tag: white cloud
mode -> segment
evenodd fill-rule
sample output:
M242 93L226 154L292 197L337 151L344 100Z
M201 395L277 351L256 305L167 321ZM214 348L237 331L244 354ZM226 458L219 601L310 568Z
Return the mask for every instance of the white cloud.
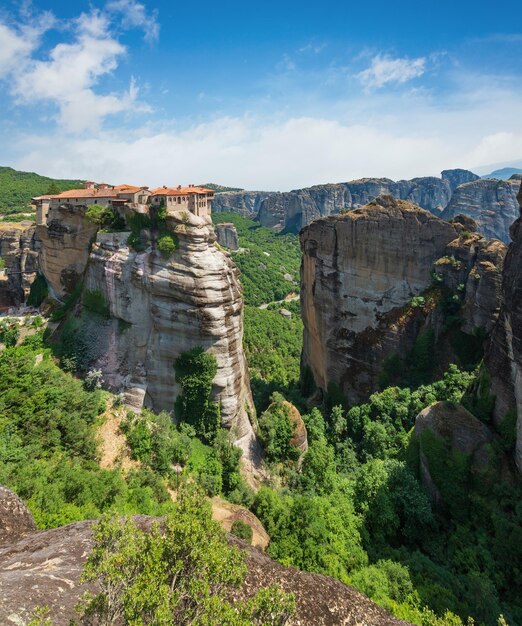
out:
M5 24L0 24L0 77L13 70L17 62L20 58L24 58L32 51L32 42L27 40L20 32L20 34L9 28Z
M145 5L134 0L112 0L105 6L108 12L121 15L121 23L124 28L143 28L145 39L151 43L157 40L159 36L159 31L160 27L157 18L157 12L156 10L149 14L146 9Z
M510 135L494 139L486 123L482 128L475 122L486 113L464 111L449 117L433 111L409 111L402 119L386 120L384 124L353 124L317 117L295 117L285 120L272 120L251 116L237 118L225 117L177 131L170 129L156 132L146 129L124 134L105 133L79 141L73 137L43 138L28 138L20 147L26 155L14 164L21 169L35 170L48 175L76 178L105 179L116 183L124 181L150 185L206 182L210 181L253 189L286 190L320 183L344 181L365 176L385 176L396 179L424 175L438 175L442 169L491 163L493 159L504 160L516 155L517 147L522 145L522 123L515 119L516 103L512 101L502 113L512 115L513 127ZM471 114L472 124L461 136L456 136L455 129L464 127L464 119Z
M27 13L27 22L22 23L17 27L8 25L0 22L0 78L4 77L24 64L31 53L39 46L41 36L55 24L55 18L51 12L44 12L37 15Z
M35 29L22 24L18 31L0 23L0 76L9 77L8 88L20 104L33 104L38 100L55 105L58 109L58 121L62 130L75 133L98 129L106 116L127 111L147 110L144 106L137 103L138 90L133 80L127 91L120 93L101 93L96 89L101 78L114 72L120 60L126 53L126 48L112 34L113 24L108 13L93 9L88 13L83 13L67 25L73 33L73 41L69 43L59 43L52 48L45 59L37 58L38 39ZM132 6L136 5L130 0L120 0ZM52 26L52 22L47 20L48 27ZM139 19L134 15L133 21Z
M373 58L370 66L357 75L359 79L366 88L380 88L389 83L396 83L401 84L418 77L422 76L425 70L426 58L422 57L412 59L406 58L393 58L387 55L378 54Z

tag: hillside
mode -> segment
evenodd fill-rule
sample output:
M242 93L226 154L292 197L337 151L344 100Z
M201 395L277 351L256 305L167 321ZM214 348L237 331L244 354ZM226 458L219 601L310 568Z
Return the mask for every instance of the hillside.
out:
M522 169L515 167L506 167L499 169L495 170L490 173L486 175L482 176L482 178L495 178L503 180L509 179L512 175L517 174L522 174Z
M0 212L7 213L16 213L26 211L32 197L52 192L56 193L81 186L83 182L79 180L59 179L55 179L39 175L33 172L28 172L18 171L10 167L1 166L0 169L0 188L2 192L0 195Z

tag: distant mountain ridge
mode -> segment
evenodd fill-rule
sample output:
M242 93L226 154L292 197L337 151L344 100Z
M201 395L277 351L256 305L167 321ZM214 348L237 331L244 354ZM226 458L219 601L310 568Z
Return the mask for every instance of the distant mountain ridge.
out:
M33 172L28 172L18 171L10 167L0 166L0 212L9 213L14 213L26 211L29 207L30 202L32 197L52 192L57 193L82 186L83 180L61 179L55 179L39 175Z
M287 232L297 232L317 219L355 209L365 205L381 195L390 195L397 199L405 200L446 219L456 216L455 210L475 219L482 234L509 242L509 225L518 217L518 204L516 198L518 186L516 180L482 179L472 171L461 169L442 170L440 177L424 177L395 181L388 178L364 178L342 183L326 184L285 192L248 191L217 193L213 202L213 212L233 211L256 218L264 226Z
M522 174L522 169L515 167L505 167L500 169L497 169L486 175L484 175L480 178L486 179L495 178L502 180L506 180L509 179L514 175L518 174Z

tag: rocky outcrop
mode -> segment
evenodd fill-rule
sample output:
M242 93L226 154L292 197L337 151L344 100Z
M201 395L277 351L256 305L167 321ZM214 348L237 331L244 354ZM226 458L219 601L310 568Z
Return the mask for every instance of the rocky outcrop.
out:
M239 242L237 230L234 224L230 223L221 223L215 225L215 230L217 238L218 243L223 246L231 250L235 251L239 249Z
M516 195L519 185L519 181L504 181L492 179L480 179L460 185L454 192L448 205L441 216L445 219L450 219L459 214L464 214L473 218L477 224L479 232L488 238L497 238L504 242L509 242L509 230L512 223L518 216L518 206Z
M12 491L0 485L0 545L13 541L27 534L36 530L36 525L31 513L22 500Z
M247 366L242 346L243 326L243 302L238 270L228 254L215 245L216 238L209 217L199 217L187 212L174 212L167 220L167 228L177 239L177 250L166 259L157 249L157 236L149 231L143 234L150 243L145 251L137 252L128 246L129 232L99 232L87 257L83 282L82 307L76 309L74 342L80 346L84 369L96 368L102 371L105 385L116 392L124 392L126 404L137 411L144 405L156 411L173 411L176 398L180 392L174 367L175 360L182 353L200 347L214 355L217 362L217 373L213 382L212 399L220 404L222 424L232 432L234 439L243 449L247 460L253 460L255 437L249 415L254 416ZM59 286L63 272L53 263L49 280ZM78 225L77 231L87 243L89 230ZM43 242L45 248L50 237L52 252L56 242L48 235ZM44 262L43 267L46 278L50 262Z
M498 322L495 328L486 357L486 363L492 382L492 394L495 398L494 412L493 416L496 424L500 425L506 420L515 424L516 436L515 460L519 471L522 474L522 219L519 212L519 217L513 224L510 231L512 241L505 260L502 287L501 310ZM522 208L522 185L518 194L518 201Z
M27 529L29 533L22 537L0 536L0 623L26 625L35 607L49 606L54 626L68 626L70 620L76 617L75 607L86 588L80 581L82 567L92 546L91 521L73 523L61 528L43 531L34 531L34 525ZM391 616L360 593L338 581L325 576L301 572L293 568L280 565L258 550L230 536L230 543L246 550L247 576L238 594L243 597L249 597L262 587L277 585L287 591L295 594L297 611L295 616L288 622L288 626L347 626L365 624L376 626L398 626L406 623ZM18 502L17 496L2 488L0 492L0 513L5 510L2 499ZM150 526L152 519L140 516L134 519L143 527ZM21 527L26 525L26 514L23 510L19 519Z
M54 297L63 301L72 293L82 279L89 257L90 249L97 232L97 226L85 220L85 208L68 205L50 209L46 225L37 226L37 237L41 244L39 259L39 266L47 281L50 294Z
M383 195L367 206L342 215L318 220L302 230L300 238L303 255L301 271L301 304L304 327L302 362L303 370L309 370L317 387L325 392L332 383L337 385L350 403L364 401L376 390L387 358L393 356L406 359L421 331L430 329L437 339L445 333L443 303L447 301L458 310L462 318L462 330L472 335L481 327L487 332L492 328L499 311L500 279L505 246L500 242L488 242L479 234L468 233L473 224L465 217L450 224L407 202Z
M14 223L0 224L0 257L5 263L4 271L0 271L0 309L22 304L29 294L30 287L36 275L35 271L38 267L38 244L35 238L35 228L32 224Z
M462 169L452 169L448 170L443 170L441 173L441 178L449 183L450 188L452 193L459 185L469 182L480 179L480 177L472 172L468 170Z
M308 442L306 426L298 409L291 403L285 400L283 403L288 411L288 416L293 428L292 438L290 442L300 453L302 455L308 451Z
M258 214L259 209L261 202L272 192L254 191L241 191L237 192L222 192L216 193L212 202L212 211L218 213L232 211L248 216L254 216Z
M433 503L440 509L444 508L444 498L440 491L440 483L441 466L449 475L452 458L456 455L466 459L466 466L469 471L481 472L487 469L491 454L488 444L492 441L493 435L487 426L463 407L443 402L438 402L422 410L415 419L414 435L419 447L419 465L421 480ZM434 465L439 469L438 475L432 476ZM433 444L433 438L440 444Z

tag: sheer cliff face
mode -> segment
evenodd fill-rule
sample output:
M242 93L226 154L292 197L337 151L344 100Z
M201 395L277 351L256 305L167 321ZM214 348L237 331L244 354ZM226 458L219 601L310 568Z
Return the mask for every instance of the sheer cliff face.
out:
M388 194L400 199L406 200L438 215L447 205L455 188L460 184L478 179L476 175L466 170L444 170L441 178L433 177L425 177L396 181L386 178L365 178L344 183L319 185L283 193L253 192L217 193L213 205L213 211L234 211L256 217L265 226L297 232L303 227L319 218L337 214L346 209L360 208L382 194Z
M501 424L505 419L516 417L516 445L515 458L518 469L522 474L522 219L519 212L519 217L513 224L510 231L512 241L505 259L502 288L501 313L493 334L486 358L486 364L492 379L492 393L495 397L494 417L497 424ZM522 185L518 193L518 202L522 208Z
M283 193L245 192L216 194L215 204L219 210L234 211L256 217L263 226L296 232L317 219L366 205L382 194L387 194L399 199L403 199L446 219L462 214L472 217L477 223L479 232L487 238L496 238L509 243L509 227L518 214L518 206L516 200L517 181L483 180L467 169L443 170L441 177L425 177L396 181L385 178L365 178L344 183L319 185Z
M34 270L38 268L38 245L35 239L35 226L25 226L21 224L10 223L8 224L0 224L0 257L5 261L5 272L0 272L0 308L4 308L19 305L26 299L35 276Z
M87 221L84 216L85 209L78 207L71 208L59 207L50 210L46 226L37 226L36 236L41 243L39 254L39 266L47 281L51 295L61 300L65 299L75 288L81 280L85 270L89 256L90 247L96 235L97 227Z
M462 238L458 235L466 228L459 223L448 223L417 207L389 196L381 196L369 205L342 215L319 220L304 228L300 235L303 258L301 272L301 300L304 325L303 366L309 367L317 386L325 391L331 383L337 384L350 403L366 400L379 386L379 378L385 359L393 354L405 358L411 350L420 331L429 327L438 333L443 324L435 301L426 300L426 307L411 307L411 300L432 285L432 272L436 271L444 285L460 294L465 331L472 332L480 326L491 328L498 313L501 264L506 247L500 242L487 242L478 233Z
M261 203L271 192L246 191L242 192L226 192L216 193L212 205L212 209L215 213L233 211L244 215L251 216L257 215Z
M509 230L512 223L518 217L519 209L516 197L519 185L518 181L501 181L493 179L484 179L470 182L461 185L456 189L442 215L443 219L450 219L459 214L465 214L474 219L478 226L478 231L488 238L496 238L507 243L510 241Z
M94 292L107 309L106 316L95 315L84 306L76 310L75 326L78 340L85 347L89 368L101 368L105 384L115 391L123 391L128 405L138 410L144 405L158 411L173 411L175 400L180 390L175 378L174 362L180 354L198 346L216 356L218 371L213 383L213 398L220 402L223 425L231 430L235 440L250 458L255 438L249 416L254 414L246 362L242 347L243 325L243 302L238 270L227 253L218 248L210 219L181 211L166 219L168 229L176 234L179 247L168 260L156 250L155 236L149 233L150 247L144 252L136 252L127 246L128 233L93 233L81 213L63 211L63 220L40 228L42 241L42 270L55 292L64 294L70 291L70 276L83 277L82 302L88 302L88 294ZM65 248L64 254L58 253L61 243Z
M339 184L318 185L305 189L270 195L260 203L258 219L264 226L290 230L296 232L316 219L335 214L347 209L359 208L382 194L388 194L398 198L405 199L436 213L440 212L447 204L451 196L449 184L441 179L432 177L426 177L397 182L386 178L367 178Z

